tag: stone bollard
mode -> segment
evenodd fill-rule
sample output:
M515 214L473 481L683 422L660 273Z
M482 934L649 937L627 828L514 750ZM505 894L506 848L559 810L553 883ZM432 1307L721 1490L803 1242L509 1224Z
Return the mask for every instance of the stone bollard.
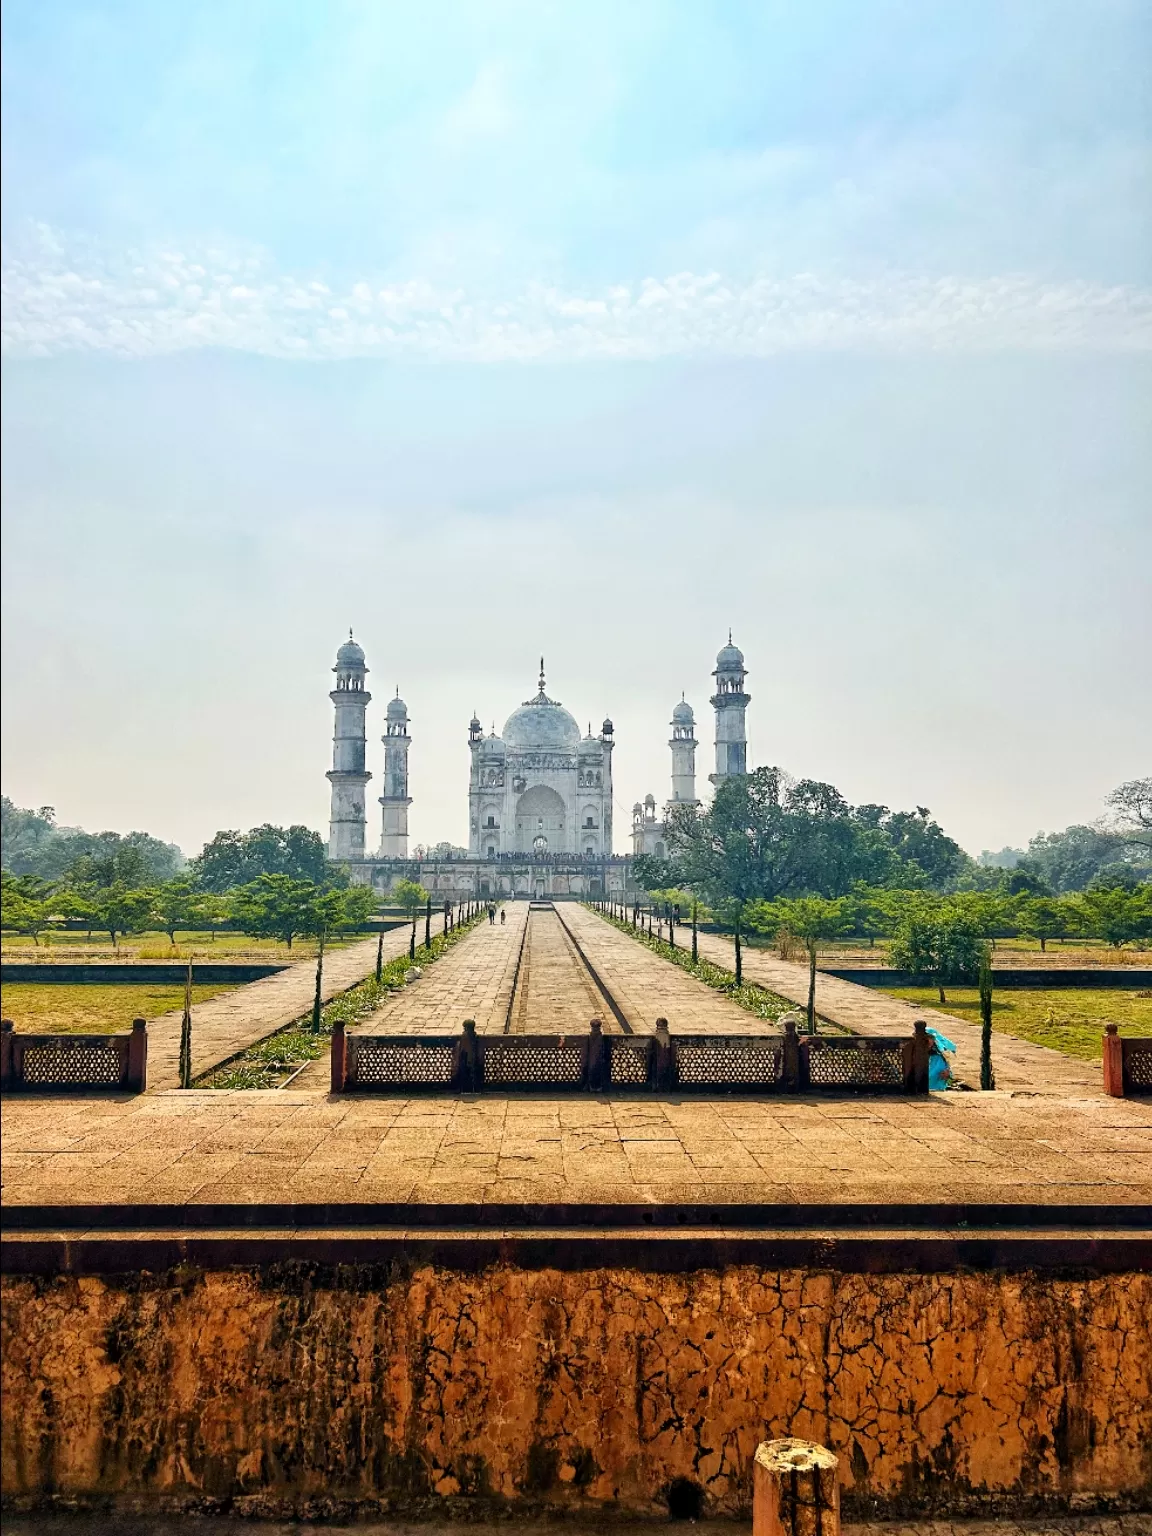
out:
M839 1536L838 1457L820 1445L800 1439L787 1438L760 1444L755 1455L753 1473L753 1536Z
M1103 1088L1106 1095L1124 1098L1123 1044L1116 1024L1108 1021L1105 1025L1105 1033L1102 1044Z

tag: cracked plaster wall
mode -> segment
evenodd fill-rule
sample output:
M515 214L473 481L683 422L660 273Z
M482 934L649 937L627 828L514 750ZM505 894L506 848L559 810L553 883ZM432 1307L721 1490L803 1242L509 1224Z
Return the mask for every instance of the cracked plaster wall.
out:
M973 1503L1082 1503L1084 1495L1140 1502L1152 1496L1152 1276L1071 1280L1024 1275L870 1275L742 1269L671 1276L628 1270L569 1272L496 1268L481 1274L286 1265L278 1269L110 1278L6 1278L3 1284L3 1482L8 1497L129 1495L302 1509L312 1500L383 1501L397 1508L448 1495L540 1501L612 1501L645 1510L676 1477L699 1483L713 1512L739 1513L748 1507L751 1460L759 1440L792 1434L822 1442L839 1451L847 1508L898 1511Z

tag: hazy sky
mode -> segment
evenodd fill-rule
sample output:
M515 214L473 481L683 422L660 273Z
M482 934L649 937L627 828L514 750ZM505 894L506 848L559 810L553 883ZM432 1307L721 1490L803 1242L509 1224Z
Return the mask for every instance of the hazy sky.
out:
M1109 0L567 4L96 4L9 0L4 19L4 790L22 804L54 803L64 822L155 831L192 851L219 827L299 819L326 828L333 653L350 624L369 656L371 794L379 793L383 705L398 683L412 712L413 837L466 841L467 718L497 723L532 692L542 650L551 691L584 722L615 719L618 849L633 799L668 789L668 716L682 689L698 712L701 780L711 766L710 668L730 625L749 662L751 760L834 781L852 799L928 805L972 852L1097 815L1108 788L1152 769L1152 493L1148 6Z

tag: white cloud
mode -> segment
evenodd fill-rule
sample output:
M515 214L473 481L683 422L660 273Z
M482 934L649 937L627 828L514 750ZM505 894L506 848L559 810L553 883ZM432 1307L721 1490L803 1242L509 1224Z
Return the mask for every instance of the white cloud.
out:
M717 273L682 272L580 293L536 283L515 294L482 295L416 278L378 286L361 276L344 288L286 274L251 252L112 251L39 225L3 262L3 348L6 355L25 358L85 350L139 358L210 345L279 357L332 358L375 356L484 361L688 357L759 357L791 351L869 350L906 351L1078 350L1129 352L1152 348L1152 292L1136 286L1046 281L1026 276L926 278L902 273L859 281L811 274L732 281Z

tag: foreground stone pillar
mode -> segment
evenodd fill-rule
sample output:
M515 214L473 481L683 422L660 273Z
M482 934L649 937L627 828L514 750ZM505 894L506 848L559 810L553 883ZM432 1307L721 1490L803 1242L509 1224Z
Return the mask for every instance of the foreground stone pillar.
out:
M823 1447L804 1440L789 1438L760 1444L755 1455L753 1474L753 1536L839 1536L838 1457Z

